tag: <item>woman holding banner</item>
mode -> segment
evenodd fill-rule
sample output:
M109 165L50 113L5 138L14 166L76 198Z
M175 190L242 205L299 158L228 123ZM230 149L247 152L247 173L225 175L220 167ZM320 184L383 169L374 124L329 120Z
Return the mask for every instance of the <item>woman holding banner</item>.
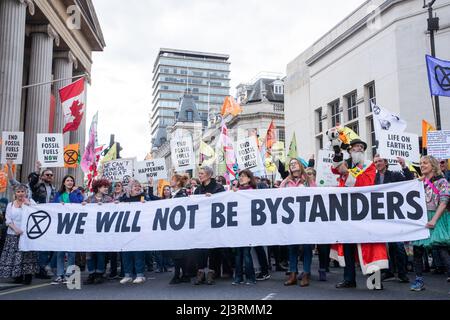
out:
M27 197L28 188L25 184L20 184L15 186L14 194L15 200L7 205L5 217L7 229L7 233L3 250L0 259L0 278L14 278L14 283L18 284L22 283L27 285L31 284L33 274L39 272L39 268L37 262L37 254L33 252L23 252L19 251L19 241L20 237L23 233L22 224L22 220L24 205L36 204L35 202Z
M246 285L256 284L256 277L251 254L251 247L241 247L239 248L235 248L235 275L234 280L231 284L236 285L243 283L243 273L242 264L244 264L245 273L246 277ZM251 190L256 189L256 180L253 174L250 170L246 169L247 170L242 170L239 174L239 190Z
M146 279L144 275L145 267L145 251L136 251L130 252L126 251L128 252L123 252L122 257L124 264L125 273L125 277L120 281L121 284L132 283L136 284L140 284L144 283ZM136 180L132 180L129 184L130 191L130 195L125 195L121 198L121 202L140 202L145 203L146 200L150 200L145 194L142 189L141 184ZM133 268L136 274L136 278L133 280L132 276L133 272Z
M313 251L314 245L310 244L303 244L303 271L299 279L300 281L300 286L303 287L309 286L311 275L311 267L313 255ZM328 257L330 253L330 245L325 244L316 245L319 253L319 281L326 281L326 269L329 262ZM316 169L309 167L305 169L306 175L306 181L305 186L310 187L317 187L316 180Z
M284 179L280 185L280 188L299 187L304 187L305 181L305 169L300 160L296 158L294 158L289 161L289 173L288 177ZM297 285L298 263L298 257L299 245L288 245L289 265L289 278L284 283L285 286Z
M106 258L106 253L102 253L98 252L94 253L86 253L86 259L87 267L89 274L87 279L83 284L98 284L103 282L103 277L105 272ZM108 191L111 184L110 180L104 179L94 180L92 186L94 194L89 197L86 202L89 203L96 203L100 205L104 203L109 203L113 202L113 198L108 195ZM115 269L110 273L117 275L117 259L112 258L111 269ZM116 255L118 253L111 253ZM115 267L114 264L114 260L115 262Z
M75 183L75 179L72 175L67 175L63 178L61 186L58 192L57 192L53 201L55 203L59 203L63 204L70 203L83 203L83 196L80 190L76 187ZM76 252L57 252L57 278L51 283L56 285L66 283L66 278L70 275L65 275L65 257L67 253L68 266L75 265Z
M190 282L190 277L188 276L188 272L187 257L190 251L188 250L178 250L174 251L171 251L172 258L174 263L174 275L169 284L177 284L183 282ZM185 188L186 184L189 179L187 176L183 176L175 173L171 180L172 194L172 198L182 198L188 196Z
M423 265L422 258L425 248L432 248L437 249L443 262L447 268L448 281L450 281L450 259L449 255L450 235L450 215L448 208L450 198L449 183L442 174L438 160L431 156L422 156L420 163L421 171L423 175L422 179L424 183L426 199L427 210L429 222L425 226L430 229L430 237L422 240L413 241L414 263L414 270L416 274L416 278L411 287L411 291L420 291L424 290L424 282L422 273Z
M196 280L194 284L198 285L205 282L205 269L207 270L206 275L206 281L208 285L214 284L214 280L215 274L214 270L218 268L214 265L213 260L214 251L218 251L221 249L196 249L197 262L197 266L198 270ZM216 181L213 177L213 169L207 166L203 166L199 171L199 179L201 183L197 188L194 193L194 194L198 195L203 194L207 196L211 196L213 194L225 191L224 187ZM208 257L210 262L208 267Z

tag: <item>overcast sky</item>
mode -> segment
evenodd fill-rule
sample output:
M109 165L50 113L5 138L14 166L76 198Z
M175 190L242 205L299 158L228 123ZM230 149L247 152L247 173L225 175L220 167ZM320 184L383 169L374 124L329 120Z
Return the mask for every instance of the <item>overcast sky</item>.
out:
M92 86L88 89L87 131L94 113L99 110L98 138L100 144L109 144L109 134L114 134L123 147L121 157L136 157L141 161L149 151L151 139L149 119L151 110L153 64L160 48L169 48L229 54L231 64L231 92L234 96L236 84L247 82L262 71L285 73L287 64L365 1L361 0L276 0L270 1L246 0L95 0L94 4L106 42L105 52L93 54Z

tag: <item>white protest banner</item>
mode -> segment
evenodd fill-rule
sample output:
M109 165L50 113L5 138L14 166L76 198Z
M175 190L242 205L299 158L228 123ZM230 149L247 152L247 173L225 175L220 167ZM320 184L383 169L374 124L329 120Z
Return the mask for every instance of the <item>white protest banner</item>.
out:
M127 185L129 181L133 176L134 163L134 159L119 159L110 161L103 163L102 170L102 176L107 179L113 182L123 182L124 185Z
M24 132L3 132L2 135L1 158L0 164L1 163L5 165L7 161L12 160L14 164L22 164L23 152L23 146Z
M194 169L195 165L195 158L193 149L192 136L183 137L172 139L170 143L171 148L171 152L172 162L175 169L178 172Z
M64 167L64 151L63 134L49 134L37 134L37 151L38 159L43 167Z
M262 163L259 151L258 150L257 143L255 137L250 137L239 140L236 145L236 152L237 162L240 170L249 169L256 169L258 170L262 168Z
M134 176L139 182L143 183L147 183L151 177L156 180L167 179L167 170L166 166L165 159L154 159L150 160L141 162L135 162L135 169Z
M429 155L433 156L438 159L450 159L450 130L444 130L440 131L429 131L427 135L428 142L427 151Z
M382 131L377 133L377 137L379 144L377 150L381 157L381 158L395 160L399 157L401 157L411 162L419 162L420 158L419 143L418 135L409 133L391 133Z
M379 243L412 241L429 237L429 230L425 226L428 220L423 183L417 180L357 188L291 188L256 190L244 190L236 192L224 192L207 197L203 195L142 203L110 203L100 206L96 204L47 204L24 207L21 229L25 232L20 238L20 249L26 251L112 252L125 251L179 250L186 249L299 244L360 243Z

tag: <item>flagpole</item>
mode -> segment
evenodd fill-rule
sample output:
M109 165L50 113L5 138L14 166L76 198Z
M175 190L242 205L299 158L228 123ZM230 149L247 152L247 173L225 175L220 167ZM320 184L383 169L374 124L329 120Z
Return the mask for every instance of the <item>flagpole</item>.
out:
M423 8L428 7L428 30L430 34L430 38L431 56L436 58L435 51L435 42L434 33L439 30L439 17L433 17L433 7L432 7L436 0L432 0L427 5L424 0ZM440 103L439 96L435 95L434 98L434 107L435 113L436 129L441 131Z
M60 79L54 80L47 82L38 83L25 86L22 87L22 89L30 88L32 87L44 85L62 81L75 79L80 78L87 76L89 75L85 73L84 74L67 78Z

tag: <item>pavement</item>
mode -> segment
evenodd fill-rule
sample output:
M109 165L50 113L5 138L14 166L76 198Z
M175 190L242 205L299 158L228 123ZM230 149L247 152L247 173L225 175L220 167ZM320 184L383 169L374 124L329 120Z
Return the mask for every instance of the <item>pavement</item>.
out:
M28 286L20 285L13 285L4 280L0 281L0 300L125 300L226 300L328 300L361 300L365 301L374 300L450 300L450 284L446 280L446 275L434 275L430 273L424 274L426 290L419 292L410 292L408 283L401 283L395 279L382 282L385 290L369 290L366 286L366 278L358 270L357 277L357 288L351 289L336 289L334 285L343 279L343 268L331 268L326 282L318 282L318 271L313 271L310 287L291 286L287 287L283 285L286 277L284 272L272 272L269 280L259 281L254 285L232 285L232 279L217 279L215 285L208 285L204 284L196 286L191 283L185 283L169 285L173 272L159 273L152 272L146 273L147 281L143 284L120 284L118 280L106 280L103 284L91 285L81 285L81 290L69 290L66 285L51 285L49 280L34 279L32 285ZM314 257L312 270L317 270L317 257ZM409 277L412 281L415 275L408 273ZM86 278L88 274L82 273L82 279Z

